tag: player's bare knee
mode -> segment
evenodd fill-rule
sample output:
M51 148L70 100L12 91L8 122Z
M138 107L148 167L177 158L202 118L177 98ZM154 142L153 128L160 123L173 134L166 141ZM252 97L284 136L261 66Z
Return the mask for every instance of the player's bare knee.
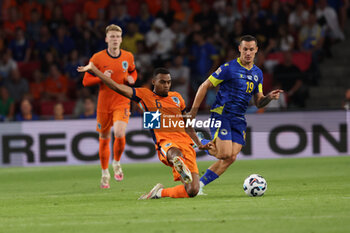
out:
M216 158L218 159L225 160L230 158L230 154L228 153L217 153Z
M236 161L237 156L237 152L235 155L234 153L231 157L232 162Z
M100 139L109 139L110 138L110 134L108 133L100 133L99 136Z
M123 130L119 130L114 132L114 136L117 138L120 138L125 136L125 131Z
M116 132L114 136L117 138L121 138L125 136L125 134L120 132L117 133Z
M222 160L227 159L230 157L231 157L232 150L230 148L222 147L217 149L219 150L218 151L215 157Z
M235 162L236 158L237 155L233 155L229 157L228 158L223 160L224 164L224 166L228 167L229 166L233 163Z
M186 190L187 193L190 198L197 196L197 195L199 191L199 185L191 185L187 187Z

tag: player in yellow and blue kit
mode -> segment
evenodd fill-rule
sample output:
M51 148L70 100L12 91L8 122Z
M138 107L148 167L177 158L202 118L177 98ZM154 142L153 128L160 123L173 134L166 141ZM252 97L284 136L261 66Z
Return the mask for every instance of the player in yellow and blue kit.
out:
M218 137L223 140L231 140L245 146L244 136L246 128L245 113L252 95L258 93L262 88L263 77L262 72L258 67L254 66L249 70L243 67L239 57L236 59L222 65L209 77L209 80L212 84L215 87L221 84L215 101L211 109L211 118L221 120L222 124L220 128L221 129L211 128L211 132L214 138Z
M202 144L211 143L211 148L208 152L219 160L209 167L204 175L200 178L200 184L201 188L218 178L236 159L237 155L245 144L246 123L245 114L250 100L254 95L255 105L259 108L266 106L271 100L279 98L279 93L284 91L277 89L264 96L262 89L263 79L262 71L258 67L254 65L254 59L258 49L256 37L247 35L242 37L239 45L240 57L221 65L206 81L202 83L197 92L192 108L188 115L191 119L196 116L198 109L208 90L219 85L219 90L217 94L215 102L211 109L211 117L221 121L221 128L210 128L213 140L202 140Z

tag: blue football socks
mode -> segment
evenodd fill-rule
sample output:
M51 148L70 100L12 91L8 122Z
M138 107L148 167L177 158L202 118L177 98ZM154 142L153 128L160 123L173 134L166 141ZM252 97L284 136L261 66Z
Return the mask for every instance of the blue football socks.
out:
M208 169L207 169L205 174L200 178L200 181L205 185L206 185L210 183L216 179L220 177L214 172Z

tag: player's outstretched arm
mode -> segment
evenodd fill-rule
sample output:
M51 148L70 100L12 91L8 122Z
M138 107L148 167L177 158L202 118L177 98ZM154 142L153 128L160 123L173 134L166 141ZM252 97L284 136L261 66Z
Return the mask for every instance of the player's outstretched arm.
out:
M103 73L91 62L89 62L89 64L85 66L79 66L77 69L78 72L85 72L89 71L94 73L95 75L101 79L103 83L104 83L110 88L116 92L128 98L132 98L133 94L133 91L131 87L121 84L119 84L114 81L109 77Z
M279 99L280 93L284 92L282 91L284 90L278 89L272 91L265 96L260 92L254 95L255 105L259 108L265 107L270 101L275 99L275 100Z
M192 119L196 117L198 110L203 100L207 93L208 89L214 87L210 80L208 78L206 81L201 84L196 94L195 99L193 103L192 107L190 111L187 115Z

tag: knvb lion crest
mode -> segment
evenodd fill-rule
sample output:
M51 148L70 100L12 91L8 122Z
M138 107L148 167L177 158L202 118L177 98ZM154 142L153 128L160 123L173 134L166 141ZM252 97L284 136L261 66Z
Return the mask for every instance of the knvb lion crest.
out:
M180 101L178 97L172 97L172 100L177 104L175 105L180 106Z
M172 145L172 143L168 143L164 146L167 147L168 147Z
M128 67L128 62L127 61L123 61L122 64L123 69L126 70Z

